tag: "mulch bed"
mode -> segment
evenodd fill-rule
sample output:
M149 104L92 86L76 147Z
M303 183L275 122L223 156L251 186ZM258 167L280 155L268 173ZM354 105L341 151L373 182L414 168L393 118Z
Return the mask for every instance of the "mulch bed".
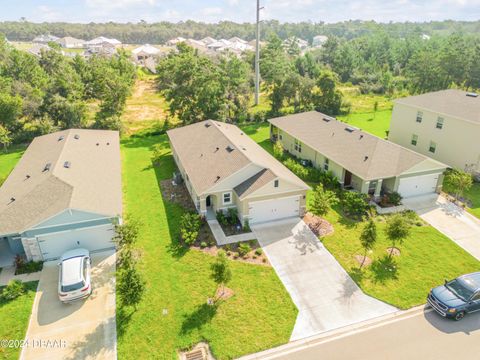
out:
M168 201L179 205L189 211L194 211L196 210L189 193L184 184L173 185L172 179L167 179L169 180L164 180L160 182L160 186L162 190L162 194L164 199Z
M401 255L401 251L398 248L394 247L388 247L390 248L386 248L388 249L386 250L389 255L391 254L393 256L399 256Z
M365 256L365 261L363 255L355 255L354 257L356 261L357 261L359 265L362 265L362 261L363 262L363 266L366 267L370 265L371 265L372 261L368 256Z
M332 234L334 230L333 226L326 220L309 212L304 215L303 220L309 227L314 234L318 236L324 236Z
M219 287L218 287L216 291L215 298L217 301L220 300L226 300L233 296L234 295L234 291L231 289L227 287L224 287L223 290L221 286Z

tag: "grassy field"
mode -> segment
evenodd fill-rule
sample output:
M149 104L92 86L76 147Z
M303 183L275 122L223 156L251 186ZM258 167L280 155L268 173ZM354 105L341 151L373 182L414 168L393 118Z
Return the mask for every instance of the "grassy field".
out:
M470 206L466 208L470 213L478 218L480 218L480 184L478 183L474 183L473 186L469 190L465 192L464 197L470 201ZM448 183L447 184L445 181L443 190L448 193L453 194L454 194L454 190L449 188Z
M141 138L131 138L124 140L122 145L124 200L126 213L142 222L141 233L138 244L143 255L139 268L147 283L147 292L137 311L131 315L122 309L118 308L118 358L136 358L140 353L175 359L177 349L188 347L202 340L208 341L217 359L228 359L288 342L296 317L297 311L289 296L272 268L236 262L230 263L233 274L232 282L228 286L235 291L235 295L215 308L206 305L207 298L214 294L215 286L209 275L213 257L197 251L183 249L177 244L179 221L183 208L163 200L158 182L171 177L174 167L166 136ZM163 153L159 167L151 167L152 146L160 143ZM163 316L164 308L168 313Z
M21 145L15 145L6 151L8 152L0 151L0 184L9 174L12 171L16 164L23 154L25 150L25 146Z
M338 119L343 121L355 127L362 129L362 130L377 136L381 138L386 138L387 131L389 130L390 123L392 111L387 109L378 111L374 114L373 112L361 113L352 113L348 115L344 115L338 116Z
M35 295L38 282L31 282L26 283L27 293L14 300L8 302L0 298L0 339L11 340L20 340L24 339L26 333L31 312ZM11 347L0 347L0 359L18 359L20 352L20 348Z
M403 244L398 246L401 250L401 255L390 261L387 255L387 247L391 246L384 234L385 222L383 217L379 217L377 225L378 233L378 239L374 249L368 256L373 260L371 265L361 270L354 256L363 254L359 239L364 223L351 221L343 216L337 207L325 217L334 226L334 234L321 239L323 243L363 290L368 294L402 309L406 309L424 303L430 288L443 283L444 279L450 279L464 273L478 271L480 262L434 228L427 225L413 227L410 235ZM244 131L265 149L272 152L272 146L269 140L268 124L251 124L243 127ZM307 195L307 202L312 195L310 191Z

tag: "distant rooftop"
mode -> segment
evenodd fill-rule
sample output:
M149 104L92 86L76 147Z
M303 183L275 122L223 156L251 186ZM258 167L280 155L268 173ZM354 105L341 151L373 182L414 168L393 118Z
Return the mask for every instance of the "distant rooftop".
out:
M399 104L403 104L416 107L438 113L474 122L480 123L480 95L461 90L450 89L425 94L398 99L395 102Z

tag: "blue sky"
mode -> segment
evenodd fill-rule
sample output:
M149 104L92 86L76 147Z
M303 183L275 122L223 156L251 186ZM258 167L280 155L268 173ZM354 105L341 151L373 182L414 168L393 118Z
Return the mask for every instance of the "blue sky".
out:
M176 22L189 19L207 22L216 22L220 20L230 20L240 22L254 22L255 0L87 0L0 0L0 20L17 20L24 16L28 21L104 22L108 21L127 22L137 22L142 19L149 22L164 21ZM436 0L431 1L409 0L355 0L351 1L339 0L261 0L265 8L262 17L266 19L275 19L285 22L296 22L304 20L334 22L352 19L375 20L380 22L397 21L424 21L449 19L460 20L480 20L480 0Z

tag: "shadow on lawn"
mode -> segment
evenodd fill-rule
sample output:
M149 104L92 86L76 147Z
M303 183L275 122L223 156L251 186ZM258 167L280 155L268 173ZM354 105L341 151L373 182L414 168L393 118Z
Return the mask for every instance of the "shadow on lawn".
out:
M200 330L201 328L212 320L216 313L218 308L218 304L210 305L206 303L198 306L191 314L187 315L182 323L182 326L180 332L183 335L187 334L191 332L196 329L196 330Z
M394 280L398 279L398 268L395 259L387 255L386 255L381 258L373 262L370 267L372 272L374 276L374 281L377 282L383 283L388 280Z

